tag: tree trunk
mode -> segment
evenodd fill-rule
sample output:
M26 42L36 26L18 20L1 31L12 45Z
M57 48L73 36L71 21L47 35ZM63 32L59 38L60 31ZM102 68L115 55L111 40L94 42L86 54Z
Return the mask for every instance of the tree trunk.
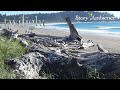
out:
M70 29L70 34L69 39L73 40L77 40L81 41L82 38L78 33L74 26L71 22L69 16L68 18L67 16L66 21Z

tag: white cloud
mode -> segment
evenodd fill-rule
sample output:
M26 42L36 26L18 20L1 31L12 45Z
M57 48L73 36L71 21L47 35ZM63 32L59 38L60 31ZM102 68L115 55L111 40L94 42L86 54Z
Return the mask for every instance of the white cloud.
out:
M62 12L60 11L0 11L0 14L12 15L17 14L22 14L22 13L26 14L39 13L51 13Z
M114 15L116 17L120 17L120 11L98 11L101 12L107 12Z

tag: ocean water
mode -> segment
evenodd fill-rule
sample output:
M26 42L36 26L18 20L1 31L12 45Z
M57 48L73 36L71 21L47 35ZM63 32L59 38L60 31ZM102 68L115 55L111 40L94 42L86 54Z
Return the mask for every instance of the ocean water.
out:
M103 35L116 37L120 37L120 22L75 22L77 23L73 23L75 27L77 30L78 31L85 32L88 33L86 32L90 33L97 34L99 35L99 34ZM52 24L47 24L46 27L53 29L53 28L57 30L57 29L62 30L69 30L69 28L67 24L68 23L56 23Z

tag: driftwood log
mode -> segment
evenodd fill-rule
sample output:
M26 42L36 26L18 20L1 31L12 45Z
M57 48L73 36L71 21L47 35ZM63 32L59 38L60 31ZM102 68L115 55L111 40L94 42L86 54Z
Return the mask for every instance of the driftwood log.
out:
M71 22L70 18L68 17L67 16L66 21L68 25L70 30L70 34L69 39L72 40L77 40L81 41L82 38L78 33L74 26Z
M10 71L16 72L14 73L21 76L22 76L27 79L39 79L41 71L42 72L48 73L48 72L53 74L55 79L63 79L67 78L72 79L72 78L79 79L86 79L89 71L96 69L99 72L103 74L104 74L105 78L112 78L107 76L109 74L114 74L120 76L120 54L111 53L97 52L92 52L88 50L83 50L77 49L79 46L79 44L75 42L67 42L69 41L64 42L64 41L60 43L60 39L61 40L64 38L59 39L59 42L54 40L54 37L42 36L38 35L40 36L32 37L30 37L25 40L28 40L33 43L31 43L26 47L27 49L26 54L19 58L9 59L9 58L4 61L5 65L8 66L9 66ZM92 41L89 40L86 44L86 45L91 46L93 45ZM26 37L20 37L23 39ZM24 40L23 44L26 44ZM98 47L101 48L101 46Z
M14 31L12 31L8 29L5 29L1 30L1 35L7 37L7 39L10 39L11 36L13 36L18 33L18 30L13 32Z
M3 29L1 32L1 35L7 37L7 39L10 39L11 35L12 37L12 32L7 29Z

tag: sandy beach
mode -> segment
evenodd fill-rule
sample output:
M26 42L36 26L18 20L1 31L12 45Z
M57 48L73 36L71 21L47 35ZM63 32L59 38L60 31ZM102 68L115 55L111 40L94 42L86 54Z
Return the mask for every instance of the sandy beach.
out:
M84 41L87 42L88 40L92 40L96 46L96 44L99 44L103 45L103 47L111 53L120 53L120 37L116 37L102 36L97 35L89 33L82 32L78 31L80 33L78 34L82 36ZM9 25L6 25L6 28L9 28L7 27L11 28L12 32L13 31L19 30L18 33L23 34L27 32L27 33L32 32L37 34L46 35L55 36L64 37L69 35L69 31L63 30L50 29L45 27L37 28L33 30L29 30L29 27L27 26L23 27L18 25L11 25L13 26ZM92 50L96 50L97 52L97 48L95 47L94 46ZM3 27L5 26L1 25L2 28L5 28Z

